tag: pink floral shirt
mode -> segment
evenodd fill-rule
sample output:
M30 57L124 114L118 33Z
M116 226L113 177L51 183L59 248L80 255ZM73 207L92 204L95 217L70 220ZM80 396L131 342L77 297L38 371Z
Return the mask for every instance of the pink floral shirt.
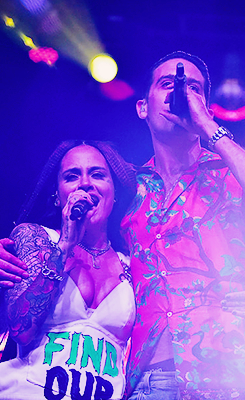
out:
M242 189L230 171L223 163L219 156L203 149L198 160L178 181L172 191L164 207L165 193L164 183L154 167L154 157L143 167L139 169L137 176L138 190L131 208L122 223L122 231L129 245L131 253L131 267L137 306L136 322L132 337L132 348L129 366L129 390L135 386L141 374L145 370L152 357L152 352L164 328L169 325L172 337L177 375L182 390L194 390L198 391L222 389L230 391L245 391L245 322L242 318L222 310L221 303L227 293L245 290L245 247L243 236L245 226L241 206Z

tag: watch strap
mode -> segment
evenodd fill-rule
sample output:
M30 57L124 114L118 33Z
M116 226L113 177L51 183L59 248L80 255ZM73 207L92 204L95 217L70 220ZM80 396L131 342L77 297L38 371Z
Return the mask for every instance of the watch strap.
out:
M220 126L216 131L213 136L209 139L208 143L208 147L212 150L213 150L214 146L218 140L224 136L228 136L232 141L234 137L233 135L229 130L222 126Z

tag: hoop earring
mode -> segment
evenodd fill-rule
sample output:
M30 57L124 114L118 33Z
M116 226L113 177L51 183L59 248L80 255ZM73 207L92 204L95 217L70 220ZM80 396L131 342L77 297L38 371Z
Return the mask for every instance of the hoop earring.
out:
M58 193L56 190L55 194L52 195L53 198L54 196L54 205L55 207L59 207L60 205L60 201L58 197Z

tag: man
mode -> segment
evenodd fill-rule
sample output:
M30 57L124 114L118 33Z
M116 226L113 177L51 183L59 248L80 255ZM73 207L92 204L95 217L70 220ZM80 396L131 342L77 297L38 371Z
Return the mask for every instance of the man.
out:
M122 227L130 247L132 259L131 264L137 307L137 316L132 338L132 347L128 378L129 393L137 386L130 399L177 399L178 395L173 380L174 358L177 378L183 399L216 399L245 398L245 348L244 323L245 247L243 240L244 227L242 211L242 191L245 187L245 152L232 139L232 135L213 120L213 112L208 108L210 84L206 65L198 58L182 52L176 52L160 60L153 69L150 83L145 98L137 102L137 111L140 118L145 119L151 132L155 155L147 164L138 171L138 192L129 213L123 220ZM183 63L187 80L186 97L188 105L186 112L180 116L171 111L176 66L179 62ZM214 153L201 148L200 138L208 142Z
M216 154L200 148L200 137L208 141L220 127L213 121L212 111L208 107L210 85L208 73L204 62L181 51L163 58L154 68L145 98L137 102L137 110L139 117L146 120L151 132L155 153L155 157L138 171L138 191L134 202L122 225L131 250L133 276L137 306L137 318L132 338L132 347L128 378L128 392L132 399L179 399L175 373L184 399L219 398L243 398L245 363L245 350L243 310L244 304L244 252L241 202L242 190L245 186L245 158L244 151L230 139L225 131L219 132L210 142ZM187 80L188 113L181 117L170 111L177 62L183 62ZM229 293L230 299L225 297Z

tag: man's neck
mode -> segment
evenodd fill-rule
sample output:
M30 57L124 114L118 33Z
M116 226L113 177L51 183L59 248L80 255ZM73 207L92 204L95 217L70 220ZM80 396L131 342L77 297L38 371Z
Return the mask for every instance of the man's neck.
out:
M198 138L193 141L184 140L177 141L177 140L173 143L165 143L158 140L153 137L153 145L155 153L155 165L158 172L164 180L166 186L173 185L176 180L193 164L197 161L201 150L200 142Z

